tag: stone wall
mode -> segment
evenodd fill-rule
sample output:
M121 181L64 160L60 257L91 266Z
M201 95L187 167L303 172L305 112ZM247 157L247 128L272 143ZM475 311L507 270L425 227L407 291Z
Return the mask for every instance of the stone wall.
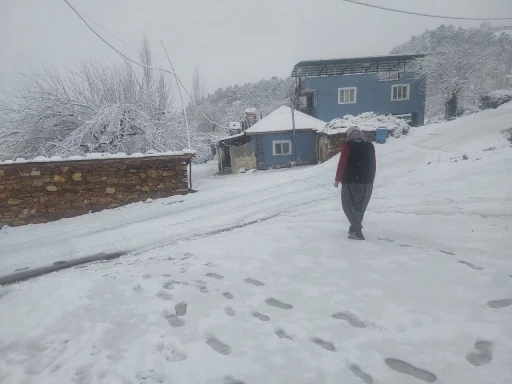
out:
M189 193L187 165L194 155L184 153L183 155L98 159L0 164L0 228L4 225L14 226L41 223L68 217L72 217L109 208L113 208L148 199Z
M317 156L319 162L323 162L328 160L334 156L340 153L343 144L347 141L347 137L346 133L340 133L331 135L323 134L317 134ZM366 139L372 142L376 140L376 131L363 131Z

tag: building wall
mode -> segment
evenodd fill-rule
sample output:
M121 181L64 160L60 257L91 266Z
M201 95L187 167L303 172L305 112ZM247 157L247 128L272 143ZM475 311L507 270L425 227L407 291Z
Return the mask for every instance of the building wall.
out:
M256 169L257 165L256 162L256 158L253 153L250 141L246 144L237 146L230 146L231 164L231 169L232 173L238 173L241 168L250 169Z
M399 80L383 81L378 81L378 74L368 74L333 76L311 77L305 79L307 89L317 89L318 105L313 108L313 116L324 121L330 121L336 118L340 118L348 114L353 115L358 115L365 112L374 112L380 114L392 114L413 113L417 114L417 125L423 125L425 105L424 80L414 80L413 74L401 71ZM355 104L338 104L338 88L357 87L357 99ZM406 101L392 101L392 85L410 84L410 99Z
M119 159L85 160L4 164L0 165L0 228L4 225L16 226L20 225L41 223L116 207L152 198L156 198L188 193L187 163L191 161L192 155L177 155Z
M316 135L314 131L296 131L296 157L292 148L292 155L280 155L274 156L273 151L273 141L291 140L293 148L293 132L261 134L251 136L251 143L252 149L257 159L258 165L261 164L267 167L272 166L289 166L293 161L297 164L312 164L316 163ZM258 151L258 139L261 144L262 151Z

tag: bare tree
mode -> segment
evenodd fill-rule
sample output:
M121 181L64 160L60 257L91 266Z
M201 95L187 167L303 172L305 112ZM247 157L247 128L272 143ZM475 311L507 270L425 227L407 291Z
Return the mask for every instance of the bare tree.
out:
M199 105L205 101L207 95L206 92L203 78L202 77L198 66L196 66L193 73L192 80L192 96L197 104Z
M448 40L438 47L435 51L430 53L416 64L415 70L418 78L427 78L428 95L431 102L444 105L446 118L456 117L462 100L467 101L472 105L476 105L480 96L484 93L494 88L503 71L500 51L495 47L480 46L468 41L458 40Z

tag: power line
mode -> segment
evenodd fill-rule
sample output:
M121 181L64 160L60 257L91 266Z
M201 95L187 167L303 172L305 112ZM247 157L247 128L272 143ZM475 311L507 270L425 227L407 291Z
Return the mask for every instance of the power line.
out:
M188 130L189 125L188 123L188 119L181 91L181 88L177 76L175 76L176 83L178 88L178 91L180 98L184 115L185 122L187 127L187 132ZM174 71L174 67L172 63L165 47L162 41L160 41L163 49L166 55L172 70ZM190 149L190 137L188 137L188 143Z
M156 67L147 66L136 61L123 54L107 41L97 32L91 26L74 7L70 4L68 0L64 0L67 5L72 9L87 26L88 28L108 46L121 56L127 60L141 67L157 71L162 71L174 76L178 81L181 85L186 93L193 102L196 107L201 114L207 121L220 127L226 129L230 129L214 121L207 117L199 107L195 99L189 93L176 73L162 68ZM97 25L109 34L114 37L128 47L138 53L140 53L116 36L94 22ZM87 18L93 21L88 16Z
M157 68L149 66L139 63L125 55L117 49L107 41L98 33L90 25L81 15L69 2L68 0L64 0L67 5L73 10L88 27L94 34L98 37L107 45L121 56L127 60L141 67L152 70L157 70L161 71L166 72L172 75L176 74L172 72L165 69Z
M430 14L408 11L382 6L367 3L357 0L342 0L342 1L372 8L405 14L425 17L446 19L457 20L487 21L512 20L512 17L505 17L483 18L461 17Z

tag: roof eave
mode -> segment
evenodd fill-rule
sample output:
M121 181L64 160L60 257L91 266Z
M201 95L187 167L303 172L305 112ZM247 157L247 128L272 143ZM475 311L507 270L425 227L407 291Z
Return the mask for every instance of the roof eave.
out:
M293 129L288 129L290 130L279 130L273 131L255 132L251 132L245 131L246 135L250 136L262 134L269 134L284 133L293 132ZM298 131L315 131L320 128L302 128L298 129L295 129L296 133Z
M337 65L347 65L361 63L370 63L402 61L410 61L421 58L427 55L424 53L417 54L412 54L394 55L380 56L358 57L350 58L310 60L305 60L301 61L294 66L290 77L298 77L298 70L305 67L311 66L315 66L322 65L320 66Z

